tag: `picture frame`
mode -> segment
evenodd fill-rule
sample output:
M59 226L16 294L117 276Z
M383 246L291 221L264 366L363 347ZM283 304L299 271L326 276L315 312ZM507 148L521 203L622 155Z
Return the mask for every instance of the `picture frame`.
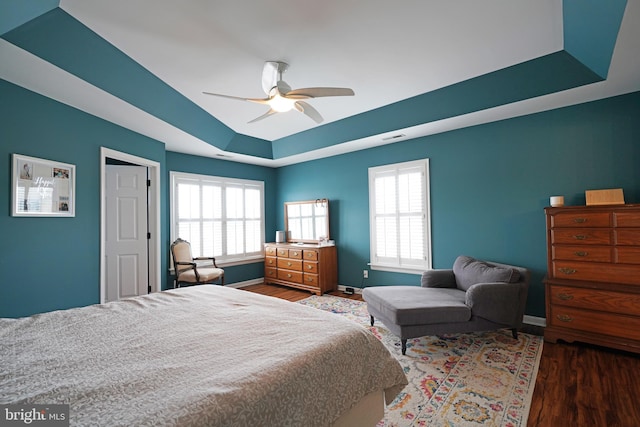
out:
M12 161L12 186L11 215L17 217L75 217L75 165L22 155L14 153Z

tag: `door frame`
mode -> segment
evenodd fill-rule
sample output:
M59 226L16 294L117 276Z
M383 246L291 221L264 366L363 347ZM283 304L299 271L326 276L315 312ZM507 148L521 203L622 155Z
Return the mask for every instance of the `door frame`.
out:
M148 256L149 268L149 285L153 293L161 290L161 267L160 228L161 224L160 217L160 163L152 160L113 150L105 147L101 147L100 166L100 278L100 303L104 303L106 299L106 209L105 199L106 195L106 159L110 158L143 166L148 168L152 185L148 194L148 225L151 235L148 246L149 250Z

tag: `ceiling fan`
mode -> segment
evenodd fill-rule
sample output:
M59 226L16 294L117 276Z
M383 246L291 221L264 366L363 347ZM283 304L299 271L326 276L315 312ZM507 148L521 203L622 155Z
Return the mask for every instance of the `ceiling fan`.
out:
M207 92L203 92L204 94L267 105L271 108L264 114L248 122L253 123L280 112L285 112L295 109L309 117L317 123L321 123L323 119L319 112L304 100L320 97L339 96L354 96L354 91L349 88L319 87L314 87L298 89L293 90L287 83L282 80L282 75L289 67L287 63L276 61L267 61L264 66L262 76L262 87L268 98L246 98Z

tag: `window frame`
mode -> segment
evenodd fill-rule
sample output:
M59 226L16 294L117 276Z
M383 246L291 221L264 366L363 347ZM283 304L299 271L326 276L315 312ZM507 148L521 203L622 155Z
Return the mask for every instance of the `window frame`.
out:
M221 184L223 201L222 214L223 246L223 255L216 255L216 264L221 267L246 264L258 262L264 260L265 226L265 204L264 181L252 180L191 173L174 171L170 171L170 241L172 242L176 240L178 236L178 221L177 186L180 181L188 181L197 182L201 189L204 181L210 182L214 181ZM224 232L227 220L224 207L226 203L226 188L229 187L237 188L239 186L245 187L248 186L258 188L260 195L260 233L259 250L240 254L226 255L227 247L226 237ZM202 256L212 256L209 254L202 254ZM247 221L246 216L241 221ZM171 261L171 269L173 269L172 260ZM202 206L201 200L199 205Z
M430 204L430 193L429 158L411 161L377 166L368 168L370 239L370 269L375 270L414 274L421 274L424 270L432 270L432 254ZM422 261L402 259L398 248L398 254L392 262L387 256L384 260L379 259L376 252L377 233L376 226L376 197L375 178L384 175L394 176L397 190L399 173L408 169L420 170L422 174L421 183L423 187L423 199L422 224L424 232L423 241L424 256ZM401 215L397 210L393 216L398 223ZM399 192L395 191L396 204L399 200ZM397 243L400 248L400 233L398 233Z

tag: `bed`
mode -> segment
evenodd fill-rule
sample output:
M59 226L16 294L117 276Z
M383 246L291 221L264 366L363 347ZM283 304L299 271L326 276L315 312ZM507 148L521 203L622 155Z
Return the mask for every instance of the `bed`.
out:
M407 383L400 364L369 331L348 319L299 304L232 288L206 285L166 291L104 304L46 313L18 319L0 319L0 404L70 404L70 425L149 426L313 426L375 424L383 415L384 403L389 404Z

